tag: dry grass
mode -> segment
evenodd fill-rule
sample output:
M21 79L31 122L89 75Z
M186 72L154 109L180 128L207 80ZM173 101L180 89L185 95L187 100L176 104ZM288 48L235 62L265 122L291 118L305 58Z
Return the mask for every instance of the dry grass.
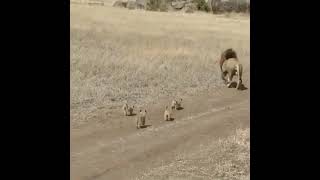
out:
M200 179L203 180L213 179L238 180L250 180L250 133L249 129L242 130L238 129L235 134L225 139L221 139L218 141L213 140L208 146L201 146L192 151L194 153L186 154L182 154L176 157L172 163L163 165L150 170L145 173L140 177L135 180L183 180L181 179L190 180Z
M167 96L182 96L194 95L200 91L212 90L222 85L219 76L218 66L214 63L219 57L220 53L226 48L232 47L238 52L240 59L244 62L249 62L249 42L249 18L242 16L230 18L203 13L188 14L180 13L172 13L150 12L136 10L130 11L125 9L102 6L88 6L71 4L71 28L70 32L71 54L71 123L72 127L85 123L90 120L90 112L100 107L120 107L125 100L137 106L155 101L159 98Z

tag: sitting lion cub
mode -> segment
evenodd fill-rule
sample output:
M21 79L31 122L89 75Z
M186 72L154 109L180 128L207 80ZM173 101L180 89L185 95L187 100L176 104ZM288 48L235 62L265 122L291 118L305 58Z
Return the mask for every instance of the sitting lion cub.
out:
M171 113L168 108L168 106L166 106L165 109L164 116L164 120L167 121L171 120Z
M132 116L133 114L134 106L131 107L130 108L126 102L122 107L123 113L125 116Z
M176 109L174 110L179 110L181 108L182 104L182 98L180 98L180 101L174 100L172 101L171 105L171 109L173 110Z
M139 115L138 115L136 123L136 128L139 129L144 126L145 126L147 111L145 110L143 111L140 109Z

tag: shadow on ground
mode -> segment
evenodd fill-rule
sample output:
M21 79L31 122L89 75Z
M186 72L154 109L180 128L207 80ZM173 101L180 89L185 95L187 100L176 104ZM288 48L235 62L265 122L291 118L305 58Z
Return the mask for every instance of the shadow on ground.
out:
M146 128L151 126L153 125L144 125L140 126L141 129Z
M230 88L236 88L237 84L237 82L232 82L229 87ZM239 88L239 90L247 90L248 88L244 86L246 85L242 84L241 84Z
M183 110L185 108L182 107L180 107L175 110Z
M170 118L169 120L165 120L168 121L174 121L174 118Z

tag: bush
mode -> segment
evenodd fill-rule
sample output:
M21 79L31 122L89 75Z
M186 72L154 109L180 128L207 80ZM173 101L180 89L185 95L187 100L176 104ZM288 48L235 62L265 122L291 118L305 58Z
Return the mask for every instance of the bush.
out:
M168 10L167 2L164 0L160 0L159 9L161 12L167 12Z
M113 7L119 7L126 8L127 4L127 2L122 2L121 0L117 0L113 5Z
M146 9L152 11L167 11L168 9L167 5L167 1L165 0L148 0Z
M148 0L147 5L147 9L146 7L147 10L156 11L159 7L159 0Z
M127 8L131 10L134 9L136 9L137 3L136 5L136 1L133 1L131 0L127 2Z
M201 11L205 11L208 12L209 11L209 7L205 0L193 0L194 4L195 2L197 6L197 9Z
M213 13L222 13L229 12L227 13L234 12L238 12L236 13L243 12L248 12L249 10L249 5L247 1L245 0L229 0L225 1L217 0L209 0L210 4L211 4Z

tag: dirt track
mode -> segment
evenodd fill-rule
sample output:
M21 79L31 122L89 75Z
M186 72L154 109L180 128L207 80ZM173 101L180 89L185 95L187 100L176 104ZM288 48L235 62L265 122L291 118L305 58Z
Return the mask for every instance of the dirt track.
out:
M184 110L175 111L173 115L174 121L168 122L163 121L163 107L170 101L166 99L156 104L150 105L148 109L149 113L147 123L149 127L143 129L137 130L134 125L135 121L135 116L129 117L123 117L120 110L115 110L112 120L105 121L110 124L100 124L99 128L94 124L89 125L79 130L72 130L71 135L71 179L132 179L143 171L151 167L167 162L180 152L186 152L194 146L205 144L207 138L208 139L224 137L230 134L237 128L242 128L249 127L250 118L249 115L249 89L242 91L237 91L234 89L223 88L214 92L184 99L183 104ZM97 118L103 117L103 109L98 113ZM249 81L245 81L247 88L249 85Z

